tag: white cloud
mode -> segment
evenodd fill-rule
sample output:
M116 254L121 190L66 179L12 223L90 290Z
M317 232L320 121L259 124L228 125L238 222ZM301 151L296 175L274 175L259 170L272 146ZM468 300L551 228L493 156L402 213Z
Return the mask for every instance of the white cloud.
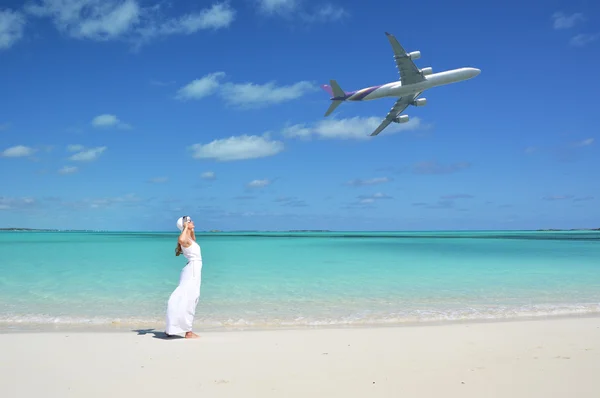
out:
M570 42L571 45L577 47L582 47L599 39L600 39L600 33L595 33L597 34L579 34L573 37Z
M566 15L562 12L555 12L552 17L554 21L553 25L554 29L565 29L572 28L576 24L585 20L582 13L574 13L570 15Z
M19 12L13 11L9 8L4 10L0 10L0 50L6 50L10 48L22 38L25 24L25 17Z
M67 146L67 151L72 152L78 152L83 150L84 148L84 146L79 144L72 144Z
M218 89L220 84L219 80L225 76L225 72L216 72L206 75L199 79L194 80L188 84L179 89L175 97L180 100L196 99L200 99L213 94Z
M284 142L272 140L265 136L247 135L241 136L233 136L229 138L215 140L207 144L195 144L189 147L193 152L193 157L197 159L213 159L221 161L229 161L260 158L272 156L284 150Z
M8 197L4 197L0 196L0 210L19 210L31 208L37 205L37 201L33 198L27 197L20 198Z
M140 0L36 0L29 3L25 8L29 14L41 18L46 17L51 19L58 30L72 38L102 41L121 39L128 40L138 46L155 37L173 35L189 35L205 29L218 29L228 27L233 21L236 13L226 2L216 3L198 12L185 14L171 18L167 18L161 15L162 4L158 3L153 5L142 6Z
M307 81L301 81L290 85L278 86L273 82L269 82L261 85L252 83L242 83L238 84L228 83L224 85L220 93L224 100L231 105L239 106L258 107L287 102L299 98L308 93L316 90L315 86L311 83Z
M81 39L89 39L101 41L115 39L131 31L134 26L140 22L141 9L136 0L42 0L29 3L26 7L27 12L37 17L50 17L58 30L74 38Z
M97 159L107 148L105 145L101 147L97 147L83 150L71 156L68 160L77 161L92 161Z
M69 202L69 201L62 202L62 205L70 208L79 209L86 208L99 209L103 209L115 206L115 205L130 206L137 206L145 200L141 198L134 194L126 194L126 195L117 197L97 198L88 198L81 200Z
M258 0L259 6L260 11L266 14L284 14L289 13L293 11L297 8L298 4L297 0Z
M170 19L159 25L150 26L142 31L144 37L148 38L153 36L183 34L187 35L192 34L200 30L211 29L215 30L228 27L235 20L235 11L226 3L218 3L197 13L193 13Z
M268 82L264 84L257 84L249 82L241 83L222 82L226 75L225 72L218 71L194 80L179 89L174 97L180 100L201 99L214 94L218 94L225 102L231 105L245 107L260 107L294 100L310 92L317 90L316 86L310 82L306 81L302 81L289 85L278 86L274 81Z
M258 0L258 8L261 13L270 16L276 16L283 17L287 19L292 19L296 18L304 22L329 22L338 20L349 15L342 7L334 6L328 3L317 6L312 11L308 11L303 8L300 0Z
M392 180L388 177L375 177L377 178L365 179L367 180L357 179L351 180L346 183L346 185L357 186L367 186L376 185L389 182Z
M272 183L270 180L266 179L261 179L263 180L254 180L248 183L247 186L247 187L252 188L262 188L267 186L271 184Z
M382 117L375 116L371 117L357 117L342 119L331 119L319 121L311 126L307 126L303 124L299 124L287 127L282 130L282 134L288 138L309 138L313 135L323 139L357 139L362 140L373 139L370 135L382 121ZM406 123L392 123L384 130L378 136L391 134L403 131L417 130L422 127L420 118L416 117L411 119Z
M392 199L393 199L393 197L383 193L379 192L371 195L362 195L358 196L359 201L357 202L360 204L370 204L374 203L379 200Z
M543 199L549 201L555 201L572 199L575 197L572 195L553 195L551 196L546 196L541 199Z
M21 145L17 145L6 149L1 153L2 157L24 157L31 156L36 150L32 148L25 146Z
M75 166L65 166L59 170L59 174L72 174L77 172L78 170L79 169Z
M212 180L216 178L215 173L211 171L207 171L202 173L201 176L202 179Z
M94 127L100 127L98 128L107 127L116 127L124 129L130 129L131 127L129 124L125 123L118 119L115 115L109 114L104 114L94 117L91 123Z
M594 138L589 138L587 139L573 143L573 146L578 147L580 147L589 146L593 144L595 140Z
M330 4L325 4L316 9L313 13L308 13L302 14L303 20L307 22L331 22L336 21L349 16L349 14L346 10L341 7L336 7Z

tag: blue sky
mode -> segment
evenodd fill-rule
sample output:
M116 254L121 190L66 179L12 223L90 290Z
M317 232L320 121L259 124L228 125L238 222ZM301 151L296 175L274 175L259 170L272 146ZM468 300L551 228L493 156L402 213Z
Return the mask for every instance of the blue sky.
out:
M204 2L120 0L34 0L26 2L4 0L0 12L0 227L16 227L130 230L175 230L175 220L184 213L194 217L198 229L249 229L272 230L301 229L363 230L513 229L600 227L598 96L600 89L600 4L591 1L485 2L478 1L409 3L376 1L250 0ZM434 71L470 66L483 70L475 79L426 91L427 107L408 107L409 123L392 126L375 138L368 136L393 105L393 98L343 104L328 118L322 117L330 102L319 86L333 78L347 91L399 79L385 31L393 33L408 51L421 50L418 67L432 66Z

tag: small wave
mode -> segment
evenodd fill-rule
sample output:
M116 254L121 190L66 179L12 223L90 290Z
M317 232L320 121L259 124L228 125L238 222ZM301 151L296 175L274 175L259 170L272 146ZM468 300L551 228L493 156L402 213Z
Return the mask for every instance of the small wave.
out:
M372 313L364 312L347 315L330 314L317 316L311 315L298 316L291 314L256 315L252 317L244 316L231 316L219 318L218 316L196 317L195 327L202 330L232 330L325 327L378 326L389 326L409 324L447 323L465 321L514 320L529 318L536 318L581 315L600 315L600 303L586 304L554 305L540 305L519 307L471 308L417 310L389 313ZM16 331L37 329L41 330L71 328L82 328L119 329L137 327L152 327L161 328L164 322L164 317L132 317L128 318L57 316L34 314L13 315L0 316L0 330Z

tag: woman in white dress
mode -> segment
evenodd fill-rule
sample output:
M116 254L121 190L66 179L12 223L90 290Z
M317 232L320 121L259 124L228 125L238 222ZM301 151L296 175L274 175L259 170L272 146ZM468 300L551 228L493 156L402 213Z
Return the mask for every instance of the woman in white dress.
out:
M171 295L168 301L166 320L166 328L165 332L169 337L173 335L185 333L185 338L198 338L199 336L192 332L193 321L200 294L202 262L201 251L200 247L196 241L194 230L194 224L189 216L183 216L177 220L177 226L181 232L178 238L178 242L175 253L178 257L181 253L187 258L188 262L181 272L178 286Z

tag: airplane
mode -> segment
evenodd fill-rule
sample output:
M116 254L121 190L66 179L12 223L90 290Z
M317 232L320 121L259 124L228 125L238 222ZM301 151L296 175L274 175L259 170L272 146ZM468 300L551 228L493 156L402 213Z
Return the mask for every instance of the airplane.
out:
M434 74L431 67L419 69L413 61L421 57L420 50L407 53L397 40L392 34L385 32L394 53L394 57L401 81L396 81L381 85L369 87L354 91L348 92L343 91L336 80L330 80L330 84L321 86L331 97L332 102L324 116L328 116L342 103L346 101L364 101L390 97L399 97L382 122L369 136L376 136L391 123L405 123L409 121L409 115L400 115L409 105L416 106L424 106L427 102L426 98L418 98L425 90L435 87L463 81L476 77L481 72L478 68L466 67L435 73Z

